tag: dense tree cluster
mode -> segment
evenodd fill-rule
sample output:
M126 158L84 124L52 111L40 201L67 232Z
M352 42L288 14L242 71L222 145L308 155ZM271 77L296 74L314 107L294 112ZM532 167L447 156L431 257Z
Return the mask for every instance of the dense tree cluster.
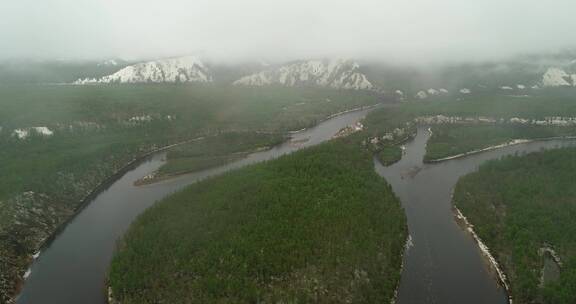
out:
M394 145L390 146L385 146L377 152L376 151L376 156L382 165L386 166L390 165L398 161L402 158L402 152L401 148L397 145Z
M466 176L459 181L455 189L454 202L474 225L476 231L490 248L502 265L511 282L512 296L515 303L576 303L576 224L573 220L576 216L576 151L573 147L518 156L507 157L501 160L491 161L481 166L478 172ZM541 248L551 248L557 252L562 264L559 277L553 281L541 283L542 270L546 256L541 253Z
M360 149L358 145L339 140L288 155L275 160L241 169L194 184L160 202L146 212L134 223L121 243L111 265L110 282L115 298L122 303L181 303L185 302L206 303L311 303L389 303L399 280L403 247L407 234L405 216L389 185L374 172L370 154Z

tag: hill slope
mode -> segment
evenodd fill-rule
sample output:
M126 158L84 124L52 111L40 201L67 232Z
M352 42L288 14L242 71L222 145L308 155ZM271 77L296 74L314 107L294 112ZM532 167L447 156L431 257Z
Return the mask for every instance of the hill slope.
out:
M296 62L243 77L234 82L235 85L256 86L278 85L294 87L295 86L317 86L344 89L365 90L374 88L363 73L360 72L358 63L352 61L339 59L341 60L313 60Z
M167 59L144 62L128 66L110 75L99 78L92 78L78 79L74 84L114 83L163 83L170 82L174 83L179 82L212 82L213 80L209 70L199 59L193 56L186 56Z

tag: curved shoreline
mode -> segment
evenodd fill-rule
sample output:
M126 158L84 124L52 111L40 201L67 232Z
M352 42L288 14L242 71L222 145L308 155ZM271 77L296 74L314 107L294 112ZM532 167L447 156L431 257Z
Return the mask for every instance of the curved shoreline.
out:
M499 284L503 287L506 292L508 301L509 304L513 304L513 300L511 295L510 286L506 275L500 266L496 258L493 256L488 247L477 234L474 229L474 225L470 223L466 217L462 213L455 205L453 202L453 194L452 192L451 199L453 206L453 212L456 222L470 234L476 243L481 252L483 256L487 261L495 272L498 279Z
M52 244L53 241L63 232L70 222L74 220L92 201L96 197L128 172L140 165L143 161L156 154L177 146L200 140L206 136L201 136L187 140L168 145L152 150L140 155L134 156L134 158L99 183L81 199L79 204L75 207L71 215L64 221L42 241L34 254L28 257L29 261L25 268L19 269L20 275L16 280L17 288L15 293L10 296L10 300L6 303L14 303L18 297L26 280L24 276L27 272L29 274L33 262L39 257L41 252ZM314 126L295 132L286 131L285 134L295 134L306 131L328 120L350 113L375 108L384 104L380 102L373 105L359 107L329 115L325 118L318 122Z
M246 151L237 152L226 155L229 159L223 163L208 167L199 169L192 169L168 174L160 175L156 175L157 171L152 173L155 175L151 177L145 176L135 181L134 184L136 186L142 186L154 184L163 181L172 179L177 178L181 176L198 172L204 170L206 170L225 165L232 162L245 158L250 154L269 150L279 145L280 145L290 141L288 139L277 144L270 146L265 146L253 149ZM238 158L233 158L235 156Z
M513 304L513 299L511 293L510 284L509 280L497 259L490 251L489 247L483 242L479 235L475 232L473 224L469 222L458 207L454 204L453 195L454 197L453 188L451 195L451 199L453 214L456 221L463 229L471 235L486 260L495 272L499 283L505 290L507 294L508 303ZM475 150L469 152L456 155L445 158L429 161L429 163L437 163L455 159L462 158L476 154L511 146L541 141L562 140L571 140L576 139L576 136L556 136L558 137L553 137L534 139L516 139L504 144L496 145L481 149Z
M576 135L574 136L560 136L543 138L527 139L515 139L508 142L502 144L489 146L484 148L474 150L450 156L437 159L432 159L423 161L426 163L438 163L455 159L463 158L469 156L485 152L499 149L507 147L516 145L542 141L561 140L569 140L576 139Z
M243 158L250 154L272 149L274 147L291 141L292 135L304 132L322 123L334 118L350 113L358 111L369 110L382 106L386 103L377 103L373 105L358 107L332 114L314 124L313 126L304 128L298 130L283 132L277 132L275 133L287 135L284 141L272 146L268 146L257 148L252 150L233 153L239 155ZM149 180L140 179L135 182L135 185L140 186L151 184L189 174L209 168L205 168L200 170L190 170L167 175L158 177L153 177ZM412 134L395 144L401 144L406 142L413 138L416 134ZM205 137L198 137L191 141L203 139ZM266 134L271 134L275 132L265 133ZM183 142L178 144L180 145L186 143ZM257 131L257 133L262 133L264 132ZM217 165L216 167L221 165Z
M330 115L320 120L313 125L309 127L307 127L297 130L290 131L284 132L289 135L295 134L306 131L316 126L333 118L346 114L358 111L367 110L369 110L388 104L390 105L394 103L389 103L379 102L377 103L372 105L366 106L362 106L339 112Z
M10 296L11 298L8 303L14 303L21 291L23 285L31 272L31 267L33 263L40 255L43 250L47 248L78 214L84 210L95 197L105 190L125 174L139 165L144 161L155 154L159 153L171 148L181 145L199 140L205 137L201 136L195 138L179 142L151 150L141 155L136 156L131 160L99 183L81 199L79 204L74 209L72 213L67 219L57 226L55 230L51 232L49 236L42 241L33 255L28 256L29 262L25 269L20 269L21 274L16 283L17 287L16 293Z

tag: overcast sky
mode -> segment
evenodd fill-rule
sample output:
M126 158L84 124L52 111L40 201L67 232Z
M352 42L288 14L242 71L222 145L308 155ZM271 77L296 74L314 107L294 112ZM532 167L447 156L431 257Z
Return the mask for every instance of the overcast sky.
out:
M0 59L36 57L46 59L83 59L113 57L122 57L131 59L197 53L220 59L254 58L271 59L291 59L301 57L337 56L361 58L369 57L392 61L411 61L478 60L530 52L551 51L576 45L576 17L576 0L350 0L346 1L334 0L145 0L0 0Z

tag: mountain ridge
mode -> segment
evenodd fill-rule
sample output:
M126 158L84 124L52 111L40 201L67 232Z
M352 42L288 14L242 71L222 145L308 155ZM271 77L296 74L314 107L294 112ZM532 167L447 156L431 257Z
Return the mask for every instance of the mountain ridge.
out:
M157 60L142 62L127 66L112 74L98 78L87 78L75 80L74 84L96 84L119 83L155 83L178 82L182 83L187 82L212 82L213 78L208 68L198 57L192 56L183 56Z
M233 85L240 86L257 86L278 85L291 87L306 86L316 86L340 89L365 90L370 90L375 88L374 86L361 71L358 63L349 59L325 59L321 60L306 60L293 62L245 76L233 82Z

